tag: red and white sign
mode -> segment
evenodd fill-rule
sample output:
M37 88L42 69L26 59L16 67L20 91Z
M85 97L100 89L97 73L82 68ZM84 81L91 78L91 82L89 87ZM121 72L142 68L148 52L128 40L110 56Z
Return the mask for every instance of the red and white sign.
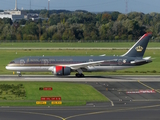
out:
M61 97L51 97L51 100L54 101L55 100L56 101L60 101L61 99Z
M50 97L41 97L41 101L50 101L51 100Z
M41 101L61 101L61 97L41 97Z
M125 93L130 94L135 94L148 93L156 93L156 91L154 90L140 90L138 91L128 91Z
M44 87L43 90L47 90L51 91L52 89L52 87Z
M139 90L139 93L156 93L156 91L154 90Z

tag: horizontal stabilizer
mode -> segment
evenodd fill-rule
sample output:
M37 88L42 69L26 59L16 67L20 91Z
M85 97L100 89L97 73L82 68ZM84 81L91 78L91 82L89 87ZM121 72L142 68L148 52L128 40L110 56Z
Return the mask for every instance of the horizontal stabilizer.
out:
M129 63L139 65L147 63L152 62L152 61L151 57L148 57L144 58L142 60L138 60L132 61Z
M106 56L106 54L102 54L104 55L98 55L101 56Z

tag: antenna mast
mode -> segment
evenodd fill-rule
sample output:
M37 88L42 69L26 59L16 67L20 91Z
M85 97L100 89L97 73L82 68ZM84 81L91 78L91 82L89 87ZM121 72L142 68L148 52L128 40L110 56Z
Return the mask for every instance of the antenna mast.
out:
M125 14L126 13L127 15L128 11L128 0L125 0L126 4Z
M48 12L50 9L50 0L48 0Z
M17 0L15 0L15 9L17 12Z
M31 0L30 1L30 11L31 9Z

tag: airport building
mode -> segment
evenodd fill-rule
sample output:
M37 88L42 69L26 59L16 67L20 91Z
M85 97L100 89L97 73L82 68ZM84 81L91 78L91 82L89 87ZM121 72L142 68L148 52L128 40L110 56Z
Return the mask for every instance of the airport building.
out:
M6 18L10 18L13 22L18 21L22 19L24 19L24 15L19 9L18 11L17 4L17 0L15 2L15 9L13 10L7 10L3 12L0 12L0 17L1 19Z
M6 18L10 18L13 22L16 21L23 19L24 19L24 15L21 10L20 12L17 7L17 0L15 2L15 9L13 10L7 10L3 12L0 12L0 17L1 19Z
M40 18L38 14L31 14L33 13L27 14L23 11L18 10L17 5L17 0L15 0L15 9L13 10L7 10L3 12L0 12L0 17L1 19L6 18L10 18L13 22L18 21L22 19L26 19L27 20L31 19L32 21L36 21L40 19L45 20L47 20L47 18Z
M6 18L10 18L13 22L18 21L22 19L24 19L24 15L20 13L22 12L21 11L17 11L11 10L13 11L8 11L0 12L0 17L1 19Z

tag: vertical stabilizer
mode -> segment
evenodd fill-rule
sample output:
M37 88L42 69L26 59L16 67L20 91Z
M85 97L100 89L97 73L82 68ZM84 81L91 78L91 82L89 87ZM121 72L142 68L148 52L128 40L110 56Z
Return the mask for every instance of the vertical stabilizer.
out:
M144 54L149 41L152 36L152 33L147 33L143 35L130 49L123 55L121 56L134 57L143 57Z

